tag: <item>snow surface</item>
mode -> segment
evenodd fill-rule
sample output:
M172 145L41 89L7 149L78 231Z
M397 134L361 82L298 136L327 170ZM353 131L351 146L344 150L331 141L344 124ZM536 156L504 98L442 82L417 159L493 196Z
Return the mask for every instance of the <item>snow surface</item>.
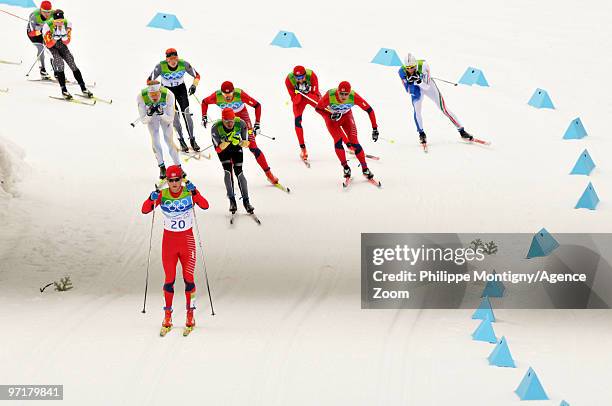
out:
M611 232L612 171L607 162L612 149L608 119L612 111L608 75L612 60L609 48L611 4L604 2L537 1L494 2L486 1L402 3L388 1L339 3L316 0L306 3L159 1L135 2L108 0L102 5L88 1L65 0L58 3L75 26L71 48L87 82L97 82L94 92L115 102L92 108L50 100L60 90L54 85L26 82L24 76L36 52L25 36L25 23L2 15L3 34L2 59L23 59L23 66L0 65L2 86L11 91L0 95L1 120L0 161L3 176L19 177L18 196L0 195L0 322L6 329L0 342L0 383L65 384L65 405L162 405L190 400L208 405L518 405L514 391L528 367L534 367L552 401L535 404L610 405L612 314L608 311L497 311L496 334L506 335L518 369L491 368L485 359L494 346L469 338L478 323L470 319L470 311L365 311L360 309L360 232L537 232ZM186 164L191 179L211 202L210 211L197 213L218 316L210 317L200 267L197 276L199 292L198 327L187 340L175 330L162 340L156 335L161 321L161 222L156 218L147 314L140 314L151 217L140 215L140 208L158 173L145 127L127 125L138 116L134 98L167 47L174 47L204 75L197 93L201 99L229 78L263 104L262 130L278 140L258 139L276 175L293 190L289 196L270 186L249 153L245 166L253 203L264 224L260 227L244 216L229 230L221 167L216 159ZM340 190L341 170L321 119L308 108L303 119L313 168L307 169L298 161L293 119L283 81L292 66L299 63L315 69L325 90L346 79L375 107L382 136L397 141L372 143L366 114L355 112L364 150L384 157L370 166L385 187L379 191L357 178L349 192ZM394 69L368 63L381 46L414 53L429 60L434 76L457 80L468 65L482 69L491 88L440 85L448 105L473 133L494 143L488 148L461 144L454 129L428 100L423 106L431 153L424 155L417 146L410 105ZM157 11L175 13L186 29L169 32L144 27ZM572 165L586 146L598 166L590 178L568 175ZM590 179L602 200L596 212L572 209ZM304 49L282 49L268 45L279 29L295 31ZM537 86L548 90L557 110L537 110L525 104ZM571 119L580 116L590 136L577 142L560 139ZM76 288L66 294L38 288L69 274ZM176 284L175 323L183 323L181 281ZM24 151L25 167L19 171L19 154L4 152L11 143ZM196 128L200 144L208 145L209 132ZM7 10L27 17L28 10L7 6Z

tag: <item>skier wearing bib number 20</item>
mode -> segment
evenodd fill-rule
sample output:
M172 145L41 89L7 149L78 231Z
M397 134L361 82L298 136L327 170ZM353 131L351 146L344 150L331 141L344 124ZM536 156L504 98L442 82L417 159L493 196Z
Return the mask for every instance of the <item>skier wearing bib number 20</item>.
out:
M172 309L177 261L181 262L182 272L185 285L186 307L186 329L192 329L195 325L194 313L196 288L194 280L194 275L196 263L196 244L192 229L192 225L194 221L194 205L196 204L202 209L209 209L209 203L199 192L191 182L187 181L184 187L182 184L183 172L179 166L174 165L167 168L168 188L153 191L142 206L142 213L147 214L154 210L159 205L164 216L164 231L162 243L162 260L165 276L163 288L165 303L161 334L165 335L172 327Z
M423 121L421 112L422 108L422 96L425 95L432 100L449 119L459 132L461 137L468 141L473 141L473 136L466 132L463 126L458 119L451 111L447 109L445 102L434 80L430 75L430 68L428 64L425 60L418 60L410 53L404 58L404 65L400 67L398 73L407 92L411 94L411 98L414 111L414 119L421 143L425 147L427 142L426 135L423 126Z
M362 167L363 175L370 181L374 176L368 167L364 151L357 137L357 130L351 110L353 106L357 106L368 113L372 127L372 138L375 143L378 139L379 135L378 128L374 111L370 105L358 94L352 89L349 82L343 81L335 88L330 90L324 94L317 104L316 111L322 115L324 119L329 132L333 138L336 155L340 161L344 169L344 178L351 178L351 170L347 163L346 154L343 146L343 142L351 149L353 150Z

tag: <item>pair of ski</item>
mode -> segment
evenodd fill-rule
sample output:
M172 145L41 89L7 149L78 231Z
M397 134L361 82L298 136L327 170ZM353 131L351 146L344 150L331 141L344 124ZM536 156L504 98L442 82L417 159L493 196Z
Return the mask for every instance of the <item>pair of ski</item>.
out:
M261 221L255 213L247 213L246 215L250 217L259 225L263 224L261 222ZM236 210L235 212L231 212L230 217L230 225L234 225L235 222L237 217L238 217L238 213Z
M167 327L162 326L160 331L160 335L161 337L165 337L167 334L167 333L171 331L172 327L173 326ZM185 326L183 330L183 336L185 337L189 335L193 330L195 326Z
M381 182L374 178L369 178L371 179L366 178L367 182L379 188L383 187L382 186ZM342 185L345 190L349 188L349 187L352 183L352 177L345 177L343 183L342 181Z
M49 96L49 98L62 101L78 104L89 106L94 106L99 101L109 104L111 104L113 100L106 100L100 99L96 97L91 97L81 94L74 94L84 100L79 99L62 97L56 96Z
M210 160L211 158L211 154L209 153L205 153L202 151L198 151L190 150L186 152L181 150L180 154L186 157L182 161L187 162L192 159L199 160L203 158Z
M374 155L366 154L365 153L365 157L368 159L375 160L380 160L380 157ZM312 167L311 166L310 160L301 158L301 160L305 165L308 168ZM349 151L352 155L356 155L350 149Z
M477 144L487 146L491 145L491 142L489 141L484 140L476 138L471 139L473 140L462 139L463 142L467 144ZM428 147L427 143L422 143L420 144L422 148L424 153L428 153Z

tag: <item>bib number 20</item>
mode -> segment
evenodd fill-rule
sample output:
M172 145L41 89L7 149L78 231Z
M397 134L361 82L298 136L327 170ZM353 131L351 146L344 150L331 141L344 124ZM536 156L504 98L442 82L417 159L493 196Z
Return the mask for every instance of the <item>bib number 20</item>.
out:
M184 229L186 224L185 221L186 220L172 220L171 223L171 227L174 231L174 229L178 229L180 230Z

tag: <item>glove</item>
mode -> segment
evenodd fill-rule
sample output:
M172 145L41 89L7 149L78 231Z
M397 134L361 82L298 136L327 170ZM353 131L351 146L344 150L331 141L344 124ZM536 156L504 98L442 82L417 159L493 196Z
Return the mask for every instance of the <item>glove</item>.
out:
M260 123L256 121L253 127L253 133L255 136L259 134L260 130Z
M303 93L309 93L311 89L311 87L309 84L305 83L301 83L299 84L298 85L298 90Z
M185 185L188 192L192 193L192 195L195 195L196 187L191 181L187 181Z
M250 144L251 143L247 140L244 140L239 143L239 145L243 148L247 148Z
M152 117L155 111L156 111L156 107L152 105L147 107L147 116Z
M196 91L196 87L193 83L189 88L188 93L190 96L194 94Z
M418 74L414 74L407 79L408 83L413 84L419 84L421 83L421 79L419 75Z
M230 142L224 141L225 142L221 142L219 145L220 150L222 150L222 151L226 149L230 144Z
M152 201L156 201L158 199L159 195L159 190L158 192L157 190L150 193L149 199Z
M162 115L164 114L163 107L160 105L156 105L155 108L155 113L158 115Z
M338 112L335 112L330 115L331 120L335 121L339 121L342 116L342 113Z
M372 131L372 138L374 142L377 142L379 137L379 132L377 128L373 128Z
M205 129L206 128L208 123L208 119L207 115L203 115L205 116L202 116L202 125Z

